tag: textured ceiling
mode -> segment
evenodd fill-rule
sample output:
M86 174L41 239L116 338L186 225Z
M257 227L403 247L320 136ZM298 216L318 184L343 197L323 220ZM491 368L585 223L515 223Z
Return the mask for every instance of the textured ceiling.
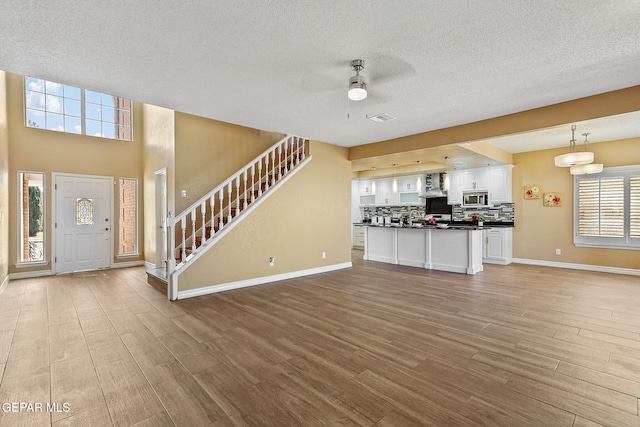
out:
M144 102L202 116L264 130L291 133L343 146L364 144L485 119L640 84L640 2L636 0L490 1L300 1L188 1L176 2L140 0L134 2L76 1L37 2L24 0L3 3L0 15L0 69L125 96ZM366 102L347 102L346 90L352 58L365 60L364 74L371 92ZM381 124L366 120L365 116L385 112L398 118Z

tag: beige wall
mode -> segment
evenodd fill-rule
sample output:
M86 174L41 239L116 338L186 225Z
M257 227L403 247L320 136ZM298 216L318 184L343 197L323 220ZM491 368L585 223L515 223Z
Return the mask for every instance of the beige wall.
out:
M568 152L568 143L566 148L544 150L526 153L514 154L513 183L513 198L515 205L516 225L513 236L513 254L515 258L636 269L640 269L640 256L638 251L632 250L587 248L573 246L573 178L568 169L555 167L554 156ZM602 163L607 167L640 164L640 138L591 144L588 148L595 153L596 163ZM524 185L541 185L545 192L561 192L563 200L562 207L544 207L541 200L524 200L523 195ZM555 249L561 249L562 255L555 255Z
M156 172L164 168L166 172L167 194L167 211L175 211L174 192L175 170L175 115L174 110L143 104L143 149L144 203L145 207L143 215L144 229L144 258L146 262L154 264L156 255L156 236L159 224L156 223L156 201L158 196L156 192Z
M192 266L179 276L179 291L186 290L249 279L350 262L351 258L350 250L351 240L350 232L351 176L350 163L347 158L347 149L311 140L309 152L313 157L311 161L273 194L250 215L239 224ZM275 265L270 268L268 259L275 256ZM323 250L327 255L326 260L321 257Z
M136 121L141 117L142 105L134 102L133 141L128 142L25 127L24 111L23 76L7 73L7 97L9 149L9 248L16 248L18 235L17 178L19 171L45 172L45 218L46 258L50 262L52 235L52 172L103 176L135 178L142 182L141 166L142 162L142 128ZM17 250L9 250L10 273L51 269L51 264L44 267L16 269L17 257ZM114 204L114 227L118 228L117 199ZM139 223L139 241L143 241L142 221ZM117 252L117 239L114 238L114 256ZM144 210L144 203L139 203L139 210ZM136 259L126 258L128 262Z
M9 150L7 115L6 88L6 73L0 70L0 286L8 276L9 262L9 185L8 179L9 169L9 164L8 160Z
M175 166L176 211L177 215L226 179L251 160L285 136L284 134L267 132L213 120L182 113L175 112ZM186 199L180 196L182 190L187 190L187 195Z

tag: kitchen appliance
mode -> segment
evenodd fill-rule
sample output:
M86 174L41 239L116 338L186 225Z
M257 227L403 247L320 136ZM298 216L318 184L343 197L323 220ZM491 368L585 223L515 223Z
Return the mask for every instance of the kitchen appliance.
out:
M447 191L445 189L446 173L434 173L426 176L426 180L425 185L426 191L420 193L419 197L424 198L443 197L447 195Z
M452 215L452 205L449 205L447 201L447 197L434 197L432 198L426 198L425 209L425 214L429 215L430 214L447 214Z
M470 191L468 192L463 192L463 200L462 207L488 207L489 201L488 192L476 191Z

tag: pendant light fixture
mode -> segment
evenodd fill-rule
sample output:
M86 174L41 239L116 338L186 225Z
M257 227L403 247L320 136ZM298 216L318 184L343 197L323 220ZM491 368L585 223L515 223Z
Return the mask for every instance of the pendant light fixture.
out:
M579 165L583 165L588 164L593 162L594 158L594 153L585 151L583 152L575 152L576 147L575 132L576 126L573 124L571 128L572 132L572 137L570 141L570 152L566 154L560 155L555 157L555 166L560 167L569 167Z
M573 175L579 175L599 173L603 171L603 164L597 164L591 163L589 164L585 164L575 165L570 167L570 173ZM582 134L585 138L584 143L585 151L583 152L587 152L588 142L587 138L590 133L584 133Z
M352 76L349 80L348 98L353 101L357 101L364 100L367 96L367 91L366 84L363 77L358 74L364 67L364 60L357 59L352 61L350 65L357 75Z

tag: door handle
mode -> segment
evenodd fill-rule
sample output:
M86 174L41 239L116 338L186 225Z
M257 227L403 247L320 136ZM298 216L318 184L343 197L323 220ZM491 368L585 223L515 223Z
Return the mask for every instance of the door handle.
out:
M105 231L109 231L109 230L108 226L106 229L105 227Z

